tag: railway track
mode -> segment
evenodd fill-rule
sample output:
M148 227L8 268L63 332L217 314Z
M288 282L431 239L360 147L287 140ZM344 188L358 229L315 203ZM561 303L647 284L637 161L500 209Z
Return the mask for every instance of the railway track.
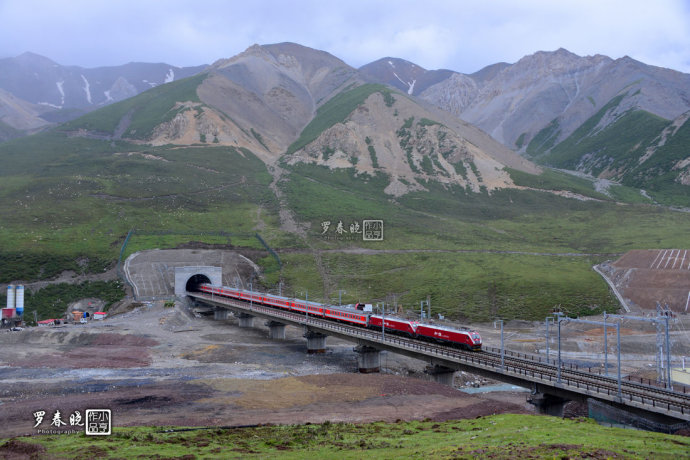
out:
M621 379L620 386L620 399L628 401L634 401L646 404L651 403L654 408L658 405L665 406L674 406L682 413L690 413L690 394L684 386L682 392L639 383ZM573 385L577 388L593 389L598 393L605 393L609 395L618 395L618 379L576 369L570 369L562 364L561 371L561 384L572 387ZM505 365L540 374L558 382L558 371L557 366L532 360L508 356L504 358ZM492 355L494 362L500 366L500 353L485 351L483 353Z
M434 357L466 366L478 368L494 373L497 379L504 375L523 380L528 385L536 383L625 404L690 420L690 391L684 386L682 392L622 379L619 386L618 379L583 370L577 366L562 363L559 382L557 365L543 361L540 357L506 350L501 364L501 355L500 350L488 347L481 351L471 351L461 350L444 345L427 342L364 328L264 306L226 298L199 293L194 293L193 297L238 309L248 313L286 322L293 325L309 327L351 339L368 341L372 346L379 345L383 349L406 351L419 354L421 359Z

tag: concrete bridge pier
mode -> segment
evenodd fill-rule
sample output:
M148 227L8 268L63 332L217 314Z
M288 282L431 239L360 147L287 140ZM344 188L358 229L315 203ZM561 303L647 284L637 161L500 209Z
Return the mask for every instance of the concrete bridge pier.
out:
M325 353L326 347L326 338L327 336L319 332L316 332L311 330L307 330L303 335L307 340L307 352L310 354Z
M270 321L266 321L265 325L269 327L269 339L277 339L284 340L286 337L285 330L286 324L275 321L268 320Z
M239 323L239 327L244 328L252 328L253 324L254 316L246 313L236 313Z
M538 393L533 393L528 397L527 402L535 406L540 414L563 417L565 404L571 401L570 400L557 396L546 393L536 392Z
M214 320L227 320L228 316L228 310L221 308L216 308L214 311Z
M425 369L425 373L430 374L435 382L450 386L453 386L454 380L454 374L456 370L454 369L439 365L430 365Z
M364 345L358 345L353 349L358 355L358 368L360 373L376 373L380 372L380 352L378 349Z

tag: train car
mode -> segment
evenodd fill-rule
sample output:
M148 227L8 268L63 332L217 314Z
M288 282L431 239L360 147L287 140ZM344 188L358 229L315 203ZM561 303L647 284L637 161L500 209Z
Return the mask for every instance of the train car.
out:
M339 307L325 306L325 318L332 319L338 321L354 324L367 327L370 313L357 309Z
M203 284L199 286L199 290L205 293L212 294L216 294L220 295L221 293L221 289L210 285L204 284Z
M378 315L370 315L368 326L373 329L381 330L384 324L386 331L406 336L413 337L416 335L417 322L413 321L410 321L394 317L385 317Z
M202 284L198 287L202 292L289 310L307 315L329 319L378 330L382 330L385 320L385 330L393 333L430 341L448 344L453 346L470 350L481 350L481 337L477 332L469 330L461 330L435 325L417 323L392 316L387 317L371 314L371 305L357 303L354 308L330 306L318 303L239 289Z
M426 324L418 324L416 330L416 337L426 340L449 344L456 347L477 351L481 349L481 337L475 331L463 330L458 330L441 326Z
M238 289L234 289L226 287L221 287L219 288L215 288L220 292L217 292L219 295L232 298L239 298L240 293Z
M291 299L284 297L273 295L264 295L264 304L267 305L289 310L291 307Z
M325 309L323 305L315 302L309 302L305 300L295 299L291 304L290 310L296 312L307 314L313 316L324 317L324 313Z

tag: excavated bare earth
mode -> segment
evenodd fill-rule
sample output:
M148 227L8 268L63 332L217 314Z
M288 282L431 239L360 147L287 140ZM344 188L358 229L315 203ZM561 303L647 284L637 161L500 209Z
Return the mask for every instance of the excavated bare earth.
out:
M690 249L657 249L653 250L631 250L610 265L607 275L612 280L623 297L629 300L632 306L645 310L655 310L658 301L662 306L667 305L675 313L685 314L690 312Z
M438 421L507 412L518 413L532 412L523 393L506 392L471 395L431 381L423 372L426 363L392 354L382 354L382 374L359 374L352 343L329 338L326 354L309 355L300 329L288 326L286 340L268 340L268 330L258 320L252 329L240 329L235 319L219 321L193 315L181 306L166 309L158 304L83 325L70 325L54 328L28 328L20 332L0 331L0 437L28 434L38 434L38 430L61 430L76 429L69 424L69 416L77 411L84 415L86 409L112 409L113 426L145 425L222 426L273 423L280 424L333 421L362 422L384 420L388 421L431 418ZM50 423L57 410L66 424L57 428ZM37 428L33 413L45 411L44 421ZM476 378L457 374L456 383Z

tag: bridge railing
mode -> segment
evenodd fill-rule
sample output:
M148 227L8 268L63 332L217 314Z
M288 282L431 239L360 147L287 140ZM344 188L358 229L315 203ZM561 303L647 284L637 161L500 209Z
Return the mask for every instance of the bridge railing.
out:
M484 350L495 355L459 350L444 346L432 344L394 335L384 335L380 332L322 319L312 316L206 294L194 294L198 297L209 300L248 312L260 313L266 316L283 319L296 325L311 326L327 332L331 331L355 338L361 338L390 347L417 352L426 356L434 356L461 364L484 369L500 374L509 375L532 381L539 381L561 388L585 394L605 396L610 400L614 399L624 404L635 402L643 406L662 409L684 415L690 414L690 406L684 398L685 392L677 393L679 401L673 400L676 393L654 386L643 388L625 386L620 398L615 378L584 371L591 368L580 368L576 364L562 365L561 381L559 382L555 371L556 367L532 354L504 350L505 356L529 362L525 363L505 361L502 366L499 354L500 350L486 346ZM639 384L629 381L634 386Z

